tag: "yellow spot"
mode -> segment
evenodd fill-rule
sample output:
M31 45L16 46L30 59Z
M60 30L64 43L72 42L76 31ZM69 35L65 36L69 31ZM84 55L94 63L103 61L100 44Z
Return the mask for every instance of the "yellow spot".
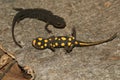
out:
M48 44L44 44L45 48L47 45Z
M44 42L48 42L48 40L44 40Z
M71 42L68 42L68 46L71 46Z
M76 42L75 40L75 44L78 44L77 40Z
M57 40L62 40L60 38Z
M33 40L33 43L31 44L35 45L36 41L37 40Z
M40 46L40 48L44 48L44 46Z
M55 43L56 46L58 46L58 43Z
M41 41L42 39L43 38L39 38L37 39Z
M75 37L72 37L72 39L75 39Z
M67 39L70 41L73 39L71 38Z
M59 38L55 37L55 41L56 40Z
M55 45L52 46L55 47Z
M39 45L41 45L41 42L36 43Z
M53 39L49 38L50 41Z
M66 38L65 37L61 37L62 40L66 40Z
M51 43L50 46L53 46Z
M61 46L65 46L65 43L61 43Z

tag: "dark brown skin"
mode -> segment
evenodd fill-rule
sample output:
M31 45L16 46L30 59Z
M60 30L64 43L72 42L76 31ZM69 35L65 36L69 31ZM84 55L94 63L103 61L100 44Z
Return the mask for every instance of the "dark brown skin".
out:
M45 30L49 33L51 33L51 29L50 31L48 28L49 25L53 25L53 27L58 28L60 29L65 28L66 24L65 20L63 18L53 14L52 12L47 10L38 8L30 9L15 8L13 9L20 12L16 13L16 14L13 19L12 26L12 36L15 43L17 45L20 47L22 47L16 40L14 36L14 30L15 24L20 22L22 20L26 18L30 18L35 19L42 21L46 23L45 28Z
M32 44L34 48L35 46L36 49L43 50L48 48L51 49L54 53L56 47L57 48L65 48L66 52L69 53L71 52L74 47L86 47L84 46L88 47L86 46L91 46L100 44L111 41L115 38L116 38L117 34L118 33L116 33L108 39L100 41L94 42L87 42L76 40L76 32L74 28L73 29L72 36L71 37L67 36L55 36L57 37L53 36L49 37L50 38L45 39L41 37L39 37L33 40Z

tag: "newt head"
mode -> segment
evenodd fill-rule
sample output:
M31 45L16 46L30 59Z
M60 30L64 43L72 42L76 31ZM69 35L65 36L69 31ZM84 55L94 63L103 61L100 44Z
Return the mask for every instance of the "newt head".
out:
M53 20L50 20L50 24L52 25L56 28L65 28L66 24L65 20L63 20L65 19L56 15L55 14L53 18L53 15L51 19Z
M42 37L39 37L35 39L32 41L33 48L34 47L37 49L42 50L47 48L48 46L49 40L41 38Z

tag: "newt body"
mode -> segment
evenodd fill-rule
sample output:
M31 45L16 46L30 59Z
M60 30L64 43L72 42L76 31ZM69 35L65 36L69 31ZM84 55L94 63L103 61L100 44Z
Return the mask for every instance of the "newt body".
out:
M34 8L36 9L25 9L19 8L15 8L13 9L20 12L16 13L16 14L13 19L12 26L12 36L15 43L20 47L23 47L19 44L18 43L15 38L14 35L14 30L15 24L20 22L22 20L26 18L30 18L40 20L46 23L45 28L46 31L47 29L47 32L51 33L51 29L50 31L48 28L49 25L53 25L53 27L58 28L60 29L65 28L66 24L63 18L53 14L52 12L44 9Z
M116 34L115 34L111 37L108 39L102 41L92 42L87 42L76 40L76 32L74 28L73 29L72 36L71 37L67 36L56 36L58 37L53 36L49 37L50 38L45 39L41 37L39 37L33 40L32 43L33 47L35 47L37 49L41 50L49 48L50 49L53 51L55 51L55 48L63 48L67 51L66 52L70 53L74 47L78 47L91 46L100 44L111 41L115 38L116 38Z

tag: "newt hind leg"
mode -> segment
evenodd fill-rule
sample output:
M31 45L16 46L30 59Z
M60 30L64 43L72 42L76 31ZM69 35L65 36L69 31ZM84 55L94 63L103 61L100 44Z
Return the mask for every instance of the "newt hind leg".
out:
M74 26L72 29L72 34L71 34L76 40L76 31Z
M25 9L22 8L12 8L17 11L21 11Z
M73 50L74 46L72 45L70 46L66 46L65 49L67 53L69 53Z

